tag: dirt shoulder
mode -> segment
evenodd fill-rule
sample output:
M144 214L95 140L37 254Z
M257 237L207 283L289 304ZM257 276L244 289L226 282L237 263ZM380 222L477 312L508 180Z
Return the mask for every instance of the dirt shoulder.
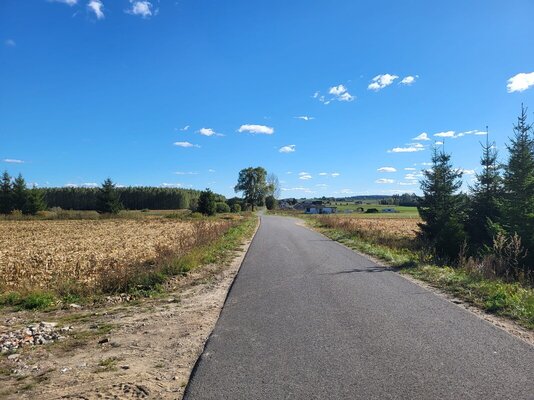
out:
M26 346L13 355L1 355L0 360L0 399L181 399L192 369L217 321L228 291L239 269L251 241L247 240L236 253L235 258L227 265L210 265L199 268L169 283L169 290L161 297L128 302L121 302L93 309L64 310L45 313L34 313L24 312L12 313L0 312L0 334L21 329L33 323L42 321L57 323L56 328L64 338L47 345Z

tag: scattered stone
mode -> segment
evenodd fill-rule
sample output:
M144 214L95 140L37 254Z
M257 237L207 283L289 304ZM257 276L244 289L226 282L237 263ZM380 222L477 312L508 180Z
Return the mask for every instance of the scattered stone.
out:
M80 309L83 307L79 305L74 303L70 303L72 304L69 304L69 308L76 309Z
M20 355L18 354L12 354L7 357L9 361L10 360L15 361L19 359L20 357Z
M98 343L99 344L104 344L109 342L109 338L105 338L101 339Z
M126 370L128 370L130 368L129 365L121 365L120 368Z
M71 330L71 327L57 329L57 323L49 322L41 322L37 324L32 324L18 331L16 331L0 334L0 353L11 353L26 345L43 345L64 339L61 333L65 333Z

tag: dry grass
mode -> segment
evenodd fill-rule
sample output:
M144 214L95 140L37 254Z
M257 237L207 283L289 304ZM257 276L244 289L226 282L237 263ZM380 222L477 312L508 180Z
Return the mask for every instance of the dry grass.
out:
M9 221L0 221L0 290L56 290L59 286L68 283L89 290L101 289L121 280L127 281L129 276L143 269L149 269L151 264L168 256L179 257L188 253L191 249L210 243L223 235L234 223L228 220L204 220L184 221L162 218L139 220L119 219L99 220Z
M342 216L325 215L316 217L321 226L342 231L351 235L355 235L369 241L379 244L397 248L413 248L417 245L416 238L419 228L418 224L422 220L411 218L362 218L351 216Z

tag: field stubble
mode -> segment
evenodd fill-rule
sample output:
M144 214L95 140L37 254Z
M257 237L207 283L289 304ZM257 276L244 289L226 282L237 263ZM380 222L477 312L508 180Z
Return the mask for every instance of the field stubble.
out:
M57 290L63 286L73 285L78 290L95 291L122 287L136 274L148 270L159 261L172 257L176 259L195 248L210 243L223 235L235 223L229 220L197 220L187 221L161 218L140 220L122 219L96 220L12 221L0 221L0 288L4 290Z

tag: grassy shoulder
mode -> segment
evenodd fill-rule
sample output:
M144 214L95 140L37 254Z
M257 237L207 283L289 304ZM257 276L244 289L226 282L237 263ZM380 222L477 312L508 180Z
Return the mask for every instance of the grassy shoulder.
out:
M330 238L344 244L348 247L369 255L381 260L394 267L398 267L400 273L409 275L445 291L490 313L512 319L527 329L534 330L534 289L515 283L511 283L498 279L488 279L474 272L459 268L444 267L432 265L418 252L402 248L395 248L375 243L371 239L348 233L341 230L324 227L315 218L306 218L308 224Z
M232 215L228 217L232 220L232 224L226 232L219 237L204 244L193 248L184 254L168 254L150 262L132 267L135 272L126 277L119 280L111 281L109 285L94 292L81 291L77 289L76 282L67 282L51 291L27 290L0 292L0 307L7 307L15 310L49 310L67 306L72 303L81 304L99 303L107 296L117 294L127 293L135 297L150 297L165 293L165 284L171 278L185 275L190 271L201 266L215 263L224 264L232 260L236 252L245 240L251 237L257 225L257 216L251 213L243 213L238 217ZM206 220L227 217L223 216L205 218ZM167 218L176 216L166 214ZM178 218L184 218L181 214Z

